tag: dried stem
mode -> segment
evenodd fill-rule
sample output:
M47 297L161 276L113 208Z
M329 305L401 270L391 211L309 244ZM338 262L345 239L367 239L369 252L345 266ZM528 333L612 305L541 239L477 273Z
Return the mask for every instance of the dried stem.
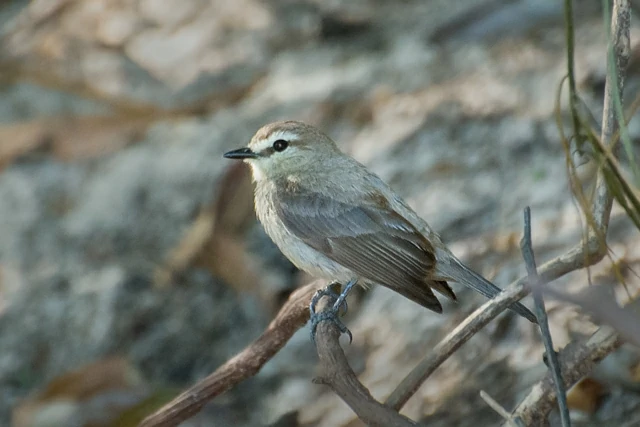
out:
M630 54L630 6L628 0L614 0L611 27L611 39L609 45L609 50L614 56L613 61L607 60L608 70L605 83L601 141L606 145L610 145L618 128L618 124L615 117L615 105L616 99L622 99L627 67ZM596 226L602 231L606 231L608 225L613 199L605 180L604 174L600 171L597 178L597 186L592 209Z
M526 207L524 211L524 233L520 244L522 253L529 279L529 285L532 291L535 305L536 314L547 356L549 368L556 387L558 404L560 411L562 427L570 427L571 423L570 419L569 410L567 403L566 390L563 383L557 354L554 348L543 297L543 288L544 284L540 280L538 275L532 243L531 230L531 217L530 208Z

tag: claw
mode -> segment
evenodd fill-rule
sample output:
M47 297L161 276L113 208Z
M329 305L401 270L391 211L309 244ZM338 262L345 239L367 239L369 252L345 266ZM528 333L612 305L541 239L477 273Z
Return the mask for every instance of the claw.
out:
M315 335L318 324L323 321L331 321L337 326L341 333L346 333L349 337L349 342L352 343L352 334L337 315L335 311L332 308L325 311L316 314L312 316L310 320L311 324L311 339L315 344Z
M317 325L321 322L326 320L331 321L337 326L341 333L346 333L349 337L349 342L352 343L352 334L339 317L341 307L346 314L348 307L346 297L356 283L357 279L352 279L347 284L342 292L338 295L333 289L339 283L333 282L325 288L317 291L314 295L310 303L309 309L311 314L310 318L311 326L311 339L315 344L315 336ZM319 313L316 312L316 306L320 299L325 296L329 296L335 300L334 304L330 307Z
M322 297L328 296L336 300L341 296L332 289L337 285L341 285L337 282L332 282L326 287L322 289L317 290L311 300L309 308L312 316L316 314L316 309L317 304Z

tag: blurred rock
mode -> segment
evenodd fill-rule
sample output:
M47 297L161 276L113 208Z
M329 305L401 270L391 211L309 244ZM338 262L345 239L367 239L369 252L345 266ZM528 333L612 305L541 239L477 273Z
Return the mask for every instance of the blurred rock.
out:
M203 6L202 2L194 1L190 1L170 0L166 1L158 0L142 0L138 2L137 11L142 19L150 22L160 27L171 28L194 16Z
M143 277L126 276L122 270L106 269L71 280L61 276L39 283L23 292L13 301L0 320L0 346L4 350L0 359L0 378L3 378L2 401L12 406L27 391L50 379L55 375L91 361L101 354L125 354L145 376L167 384L187 384L208 374L252 338L252 331L265 324L257 309L242 308L237 297L205 274L194 272L183 279L183 284L158 292L149 280ZM5 421L7 408L3 407L0 413Z
M154 28L147 29L133 37L126 47L126 53L132 60L157 77L166 81L175 81L180 85L194 80L199 72L192 60L192 66L177 67L201 55L204 48L215 31L215 27L208 25L203 21L200 27L187 27L180 30L169 32ZM183 70L179 74L178 70Z
M104 17L99 23L96 30L96 37L99 42L109 47L121 47L135 32L139 23L138 15L129 10L115 10L117 11L107 12Z

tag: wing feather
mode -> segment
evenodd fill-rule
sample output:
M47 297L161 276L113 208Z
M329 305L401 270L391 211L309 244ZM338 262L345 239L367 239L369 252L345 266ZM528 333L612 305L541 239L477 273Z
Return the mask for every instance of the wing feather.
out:
M360 206L336 200L313 191L302 190L298 187L296 192L281 190L277 191L276 209L278 216L289 231L313 248L321 252L334 261L348 268L362 278L384 285L424 306L440 313L442 308L437 298L429 287L430 277L435 269L434 249L427 239L410 223L397 213L386 206L380 206L375 203L381 195L373 195ZM455 299L453 292L444 281L436 281L434 288L448 297Z

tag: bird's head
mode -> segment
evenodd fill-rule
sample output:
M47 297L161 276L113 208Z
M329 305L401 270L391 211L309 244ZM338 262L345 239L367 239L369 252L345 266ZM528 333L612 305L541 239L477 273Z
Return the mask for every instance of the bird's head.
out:
M333 156L342 155L336 145L330 138L314 127L298 121L281 121L266 125L259 129L246 147L231 151L224 154L226 158L243 160L251 166L254 181L282 178L292 175L300 175L311 168L331 166L327 164Z

